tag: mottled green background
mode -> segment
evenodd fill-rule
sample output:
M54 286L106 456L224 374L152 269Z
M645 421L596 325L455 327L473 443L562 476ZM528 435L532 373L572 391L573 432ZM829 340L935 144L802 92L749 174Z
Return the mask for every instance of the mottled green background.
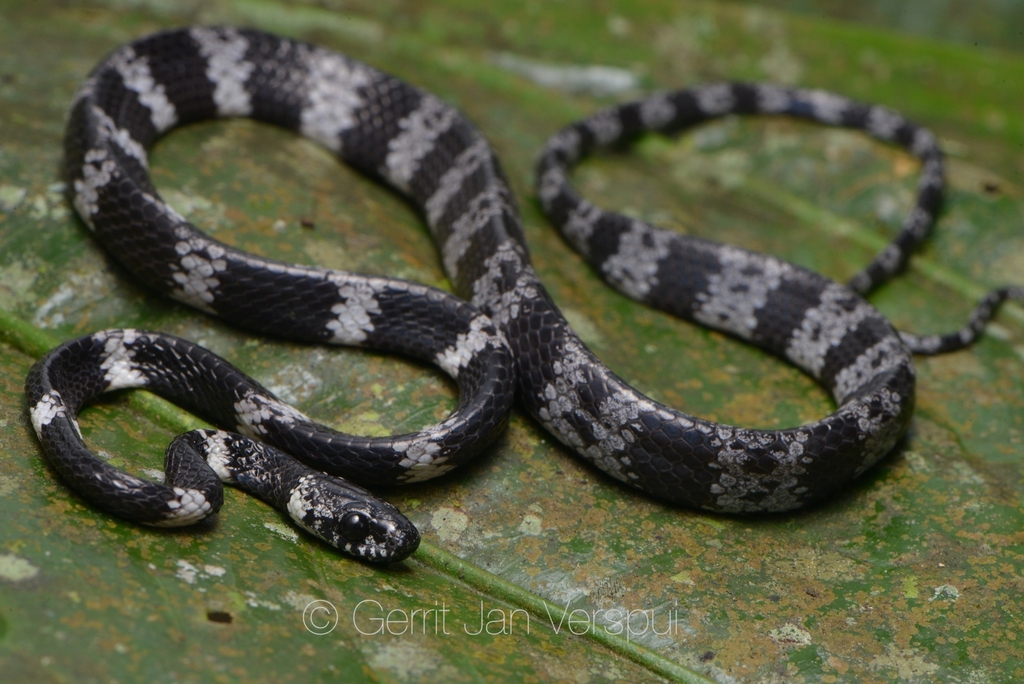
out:
M425 546L401 567L383 571L350 562L291 526L277 511L232 490L215 522L177 533L136 527L99 514L67 490L43 462L25 416L22 382L33 360L52 343L106 327L135 326L171 331L211 347L315 417L353 433L389 434L430 424L454 406L454 386L433 368L362 351L293 345L253 337L141 289L95 245L62 199L59 174L63 122L75 87L97 60L124 41L163 27L203 21L252 25L325 44L421 85L463 109L497 148L519 199L538 271L583 338L621 375L658 399L711 419L759 427L793 425L832 410L828 395L800 373L748 346L640 307L607 290L543 221L531 190L533 159L546 136L599 106L652 90L724 78L763 79L830 89L891 106L938 132L949 155L949 196L935 235L904 275L871 298L898 325L921 333L953 329L987 287L1024 279L1024 40L1019 40L1024 2L679 2L471 2L201 0L0 0L0 560L0 682L418 681L570 681L867 682L880 681L1008 682L1024 680L1024 452L1024 314L1011 306L971 351L919 361L918 408L909 436L892 455L833 501L805 513L756 519L712 516L652 502L584 466L519 411L497 448L476 463L436 483L387 492L423 531ZM918 165L906 154L857 134L778 118L724 119L674 140L646 139L628 154L589 160L575 175L585 195L601 203L679 230L777 254L841 280L850 277L893 234L911 203ZM313 143L262 125L234 120L190 126L161 141L150 156L156 185L171 205L218 238L251 251L299 262L391 274L448 287L421 219L395 195L344 168ZM84 435L105 457L144 476L161 465L163 444L194 419L139 393L110 399L83 414ZM414 633L361 635L351 613L363 599L420 616ZM316 636L303 625L303 609L316 598L332 602L341 616L333 632ZM571 67L610 66L627 88L611 92ZM597 624L561 623L564 608L596 612ZM629 636L609 622L617 611L638 610ZM421 611L447 608L445 630ZM483 609L493 632L473 636Z

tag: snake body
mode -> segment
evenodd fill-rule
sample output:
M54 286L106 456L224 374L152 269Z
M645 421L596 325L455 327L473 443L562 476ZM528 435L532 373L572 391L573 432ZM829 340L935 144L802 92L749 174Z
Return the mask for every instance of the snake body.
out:
M165 483L147 481L120 470L92 454L84 444L76 419L80 407L106 391L142 386L217 424L234 426L239 417L256 410L265 416L255 429L265 441L275 431L287 432L289 439L310 443L325 440L328 431L290 407L277 401L269 391L213 353L183 339L164 334L131 330L110 330L79 338L58 346L33 367L26 382L32 424L54 468L77 492L102 510L132 522L167 527L189 525L217 512L223 502L222 480L254 494L287 514L300 526L338 549L373 563L397 562L416 550L419 542L418 530L395 507L351 483L302 464L285 452L237 433L199 429L179 436L168 446L165 459ZM239 411L238 406L259 407Z
M74 207L100 243L139 279L181 301L258 333L312 342L354 344L407 354L436 363L458 379L461 404L447 422L416 435L374 440L346 437L309 424L257 385L200 408L219 425L254 435L319 469L367 484L413 481L439 475L484 448L504 423L516 384L522 405L553 435L593 465L623 482L672 503L725 512L784 511L824 499L890 451L907 429L915 402L911 350L934 352L967 340L967 334L935 339L900 335L861 295L897 271L932 224L942 191L942 159L933 135L885 108L860 105L830 93L728 83L672 93L602 111L552 137L539 159L538 190L543 209L604 277L627 295L757 344L808 372L833 395L838 409L820 421L787 430L760 430L717 424L659 404L629 386L598 360L574 333L533 270L513 195L490 145L457 110L428 93L340 54L312 45L250 29L197 27L153 34L116 50L95 68L76 96L66 138L67 171ZM671 233L600 209L577 196L568 182L568 168L594 149L627 140L647 130L672 132L725 113L786 113L859 129L909 148L924 163L917 202L897 240L846 287L774 257ZM343 161L401 192L423 213L455 291L471 304L420 284L279 263L246 254L207 237L162 201L148 177L147 150L161 134L190 121L233 116L250 117L297 131L334 150ZM97 377L98 391L138 384L163 387L177 401L190 371L153 361L150 343L176 350L189 343L156 334L110 331L88 338L92 354L77 357ZM77 489L94 487L96 502L118 493L106 483L85 484L80 464L94 458L83 446L65 454L60 446L76 440L75 404L55 400L63 387L41 383L56 356L41 359L28 383L30 412L49 458ZM72 421L49 430L62 411Z

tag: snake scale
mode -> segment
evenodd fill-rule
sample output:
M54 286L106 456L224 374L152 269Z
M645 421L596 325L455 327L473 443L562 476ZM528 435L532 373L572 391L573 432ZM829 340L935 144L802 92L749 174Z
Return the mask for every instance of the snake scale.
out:
M171 335L133 330L107 330L63 344L35 364L26 383L31 420L51 464L72 487L95 505L127 519L158 525L188 524L215 511L221 503L220 480L237 484L288 512L300 525L348 552L375 563L400 560L417 547L417 531L397 510L345 480L371 485L420 481L442 474L485 449L504 426L516 392L523 406L557 439L610 476L670 503L729 513L791 510L823 499L888 453L906 431L914 406L912 351L936 354L970 343L1009 288L985 299L964 331L943 337L903 335L860 296L896 272L933 224L942 194L943 160L933 135L886 108L855 103L832 93L736 83L702 86L604 110L550 138L538 163L538 194L545 213L609 283L628 296L756 344L807 371L836 398L836 412L814 423L783 430L757 430L717 424L659 404L632 388L599 361L575 334L532 269L515 199L489 143L458 111L429 93L336 52L264 32L230 27L195 27L157 33L117 49L96 67L76 95L66 135L67 175L74 208L99 242L136 277L162 293L253 332L298 341L356 345L403 354L434 363L458 381L460 401L449 419L415 434L373 439L348 436L318 425L210 352ZM653 130L667 134L730 112L786 114L854 128L906 147L923 162L917 201L897 239L846 287L777 258L670 232L601 209L578 196L569 183L569 168L589 153ZM402 193L424 216L455 292L470 302L414 282L285 264L247 254L204 235L162 200L148 177L147 151L162 134L189 122L242 115L297 131L331 149L346 163ZM166 483L146 482L111 466L87 451L76 423L77 411L99 393L129 387L147 387L229 431L188 432L168 447Z

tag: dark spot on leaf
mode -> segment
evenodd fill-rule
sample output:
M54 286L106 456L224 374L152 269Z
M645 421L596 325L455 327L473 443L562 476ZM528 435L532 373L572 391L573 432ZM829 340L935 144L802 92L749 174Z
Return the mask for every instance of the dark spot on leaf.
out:
M709 650L700 655L700 662L707 662L713 659L715 656L714 652Z
M1000 187L998 183L993 181L985 181L982 186L983 190L986 194L993 195L1000 193Z
M300 224L303 228L310 229L315 229L315 224L312 220L307 217L300 217Z
M225 611L207 611L207 619L212 622L227 624L231 623L233 619L232 615Z
M807 587L809 588L805 588L805 593L810 596L816 598L820 597L820 592L813 588Z

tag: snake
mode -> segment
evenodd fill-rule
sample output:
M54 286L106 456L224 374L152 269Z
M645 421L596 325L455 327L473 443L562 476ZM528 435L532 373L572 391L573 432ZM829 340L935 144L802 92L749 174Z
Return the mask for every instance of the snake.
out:
M483 135L455 108L430 93L330 49L252 29L220 26L161 31L116 49L93 70L76 94L65 138L66 177L73 207L98 242L134 276L155 290L254 333L304 342L356 345L406 355L435 364L459 382L460 402L448 420L415 434L373 439L348 436L316 424L213 353L170 334L111 329L65 343L36 363L26 384L30 417L48 460L71 487L94 505L124 518L155 525L187 524L215 511L223 497L213 488L220 481L236 484L292 515L298 524L333 545L370 562L392 562L412 553L419 536L398 511L348 481L368 486L422 481L443 474L485 450L505 424L514 399L557 440L607 475L669 504L725 513L781 512L823 501L890 452L906 432L915 406L914 353L940 353L971 344L1002 299L1021 297L1016 288L1004 288L984 299L963 331L923 337L897 331L863 296L895 274L930 231L942 201L943 159L935 135L883 106L861 104L831 92L729 82L667 92L604 109L550 137L537 162L537 194L543 211L603 279L628 297L759 346L809 374L834 397L836 410L815 422L776 431L719 424L658 403L627 384L599 360L574 332L532 266L517 203L497 157ZM672 135L717 116L760 113L789 115L856 129L907 149L922 162L916 201L898 236L846 286L772 256L673 232L601 208L580 197L570 182L570 168L589 154L653 132ZM248 254L208 237L163 201L149 178L147 150L166 132L192 121L244 116L292 130L325 146L351 167L399 192L420 212L439 250L453 294L406 281L288 264ZM84 404L102 392L145 386L222 428L183 435L168 448L166 484L143 481L102 461L85 447L75 417Z
M535 410L551 429L608 473L671 502L723 513L783 512L819 502L862 473L890 451L906 432L914 403L915 375L910 354L941 355L973 345L1004 300L1024 300L1024 288L1012 285L992 290L979 301L963 328L950 333L923 335L897 330L863 297L901 271L912 253L930 234L943 200L945 162L935 134L888 107L858 102L833 92L760 83L726 82L655 94L633 102L607 107L549 137L537 163L537 192L544 214L606 283L628 298L759 346L806 372L831 394L838 407L834 413L814 423L787 430L750 430L701 420L649 400L597 365L595 358L568 332L563 333L564 348L573 350L572 373L562 373L551 403L537 402ZM580 196L570 181L570 168L595 151L622 148L646 133L674 136L691 127L726 115L782 115L861 131L882 142L900 145L921 162L915 202L892 241L844 286L808 270L767 255L671 231L599 207ZM582 414L592 418L584 428L577 419ZM592 395L595 402L578 401Z
M353 450L365 459L383 444L353 444L356 440L312 421L216 354L182 338L166 334L128 329L105 330L63 343L34 364L25 383L31 421L50 464L72 489L99 509L128 521L162 527L192 525L218 512L224 502L223 483L229 483L266 501L313 535L353 557L375 564L399 562L415 551L421 541L417 528L395 507L344 477L333 476L304 464L289 454L303 448L321 457L342 460L345 450ZM141 386L212 422L232 430L193 430L175 438L165 452L164 482L147 481L118 468L92 453L85 444L76 416L85 404L104 393ZM468 418L481 418L480 411L466 411ZM428 435L406 435L410 442ZM359 464L344 458L350 468ZM291 447L274 448L273 442Z

